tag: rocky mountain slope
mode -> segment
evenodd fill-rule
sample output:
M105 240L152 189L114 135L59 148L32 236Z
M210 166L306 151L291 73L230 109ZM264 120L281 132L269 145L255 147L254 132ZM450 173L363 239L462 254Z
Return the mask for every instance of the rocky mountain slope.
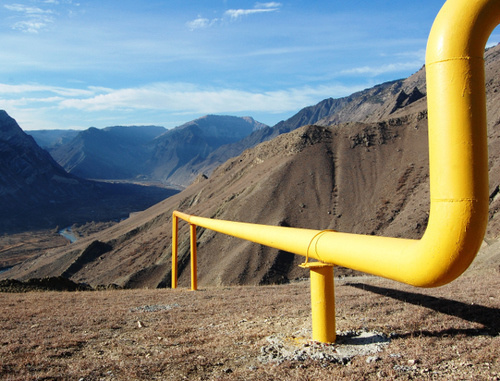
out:
M424 232L427 222L428 202L427 116L423 82L424 74L422 70L395 86L396 82L388 84L383 96L374 87L367 105L355 98L336 111L339 115L329 115L314 125L305 126L260 144L219 166L208 179L201 179L177 195L102 232L64 248L46 252L29 262L16 267L3 275L23 279L63 274L78 282L86 282L92 285L114 283L127 287L166 287L170 284L171 214L174 209L201 216L264 224L336 230L355 233L417 238ZM198 272L200 285L279 283L307 275L297 265L305 259L290 254L198 228ZM500 46L486 51L491 204L489 225L486 240L497 238L499 234L500 184L500 143L499 130ZM181 223L180 240L180 285L187 285L189 281L189 241L187 224ZM350 114L361 120L346 121ZM338 275L346 272L342 269L336 269Z
M4 111L0 111L0 233L45 228L53 228L59 225L71 224L78 222L96 221L127 217L131 211L141 210L176 192L167 189L149 188L132 185L98 183L85 180L69 174L44 150L37 145L33 138L24 133L16 122Z

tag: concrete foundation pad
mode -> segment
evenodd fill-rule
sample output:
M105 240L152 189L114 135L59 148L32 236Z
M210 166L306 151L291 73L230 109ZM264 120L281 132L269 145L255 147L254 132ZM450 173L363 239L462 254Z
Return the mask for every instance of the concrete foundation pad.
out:
M273 362L280 363L286 361L304 361L308 359L343 364L349 363L354 356L369 356L366 361L376 361L376 356L372 356L381 351L390 341L389 337L381 333L364 331L348 331L346 332L337 332L337 338L335 343L331 344L327 344L313 341L300 336L295 336L273 335L266 338L268 344L261 348L261 354L258 359L263 363Z

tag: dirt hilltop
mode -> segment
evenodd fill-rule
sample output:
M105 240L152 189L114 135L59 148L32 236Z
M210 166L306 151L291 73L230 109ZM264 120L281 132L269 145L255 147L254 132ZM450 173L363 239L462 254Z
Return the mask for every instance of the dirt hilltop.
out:
M423 81L425 68L419 72L405 80L405 88L391 97L387 96L378 100L378 109L372 104L369 118L363 113L356 114L365 121L338 122L334 117L323 119L315 125L305 126L248 150L217 168L208 179L200 178L184 191L108 229L65 247L46 251L0 276L22 279L64 275L76 282L84 282L94 286L101 284L116 284L123 287L164 287L170 285L171 229L171 216L174 209L201 216L264 224L334 230L355 233L417 238L426 230L429 194L428 185L427 118ZM202 229L198 229L198 272L200 285L273 284L301 278L308 274L298 266L304 258ZM486 240L494 240L499 236L500 182L500 140L499 136L500 108L496 107L500 99L500 46L486 51L490 172L490 220ZM180 224L180 285L186 285L189 280L189 244L187 224ZM345 274L346 270L338 269L337 274Z

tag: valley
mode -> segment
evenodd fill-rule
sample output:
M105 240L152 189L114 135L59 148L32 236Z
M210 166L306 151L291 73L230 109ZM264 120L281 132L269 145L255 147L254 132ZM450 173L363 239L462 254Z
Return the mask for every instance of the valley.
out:
M58 227L53 229L37 230L11 234L5 234L0 237L0 268L5 271L13 266L39 254L44 251L66 246L72 242L62 234ZM81 225L73 225L68 227L71 231L71 235L78 240L100 231L104 230L118 223L118 221L112 221L108 222L92 222Z

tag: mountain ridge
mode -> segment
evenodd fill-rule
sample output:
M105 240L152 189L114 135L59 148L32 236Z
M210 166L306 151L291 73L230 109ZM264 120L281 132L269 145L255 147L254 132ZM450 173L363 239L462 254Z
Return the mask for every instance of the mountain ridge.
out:
M302 126L311 124L330 125L345 122L372 122L382 120L397 111L396 100L384 110L380 110L379 104L386 98L392 97L396 94L400 95L408 93L413 94L416 88L423 96L419 98L414 96L405 98L405 106L422 99L426 91L425 86L425 71L424 67L408 78L386 82L364 90L356 92L348 96L336 99L330 98L324 100L315 105L305 107L287 120L281 121L274 126L262 129L237 142L223 146L211 153L206 159L195 166L194 170L209 176L215 168L231 158L241 154L244 150L254 147L258 144L272 139L284 133L290 132Z
M79 132L70 140L58 145L64 138L54 134L52 146L47 147L56 161L69 172L83 178L107 180L111 179L160 182L184 189L196 177L188 163L202 160L211 152L221 146L241 139L254 131L267 126L249 117L241 117L214 115L207 115L169 130L156 126L115 126L98 129L94 127ZM33 134L43 142L44 134L39 131Z

